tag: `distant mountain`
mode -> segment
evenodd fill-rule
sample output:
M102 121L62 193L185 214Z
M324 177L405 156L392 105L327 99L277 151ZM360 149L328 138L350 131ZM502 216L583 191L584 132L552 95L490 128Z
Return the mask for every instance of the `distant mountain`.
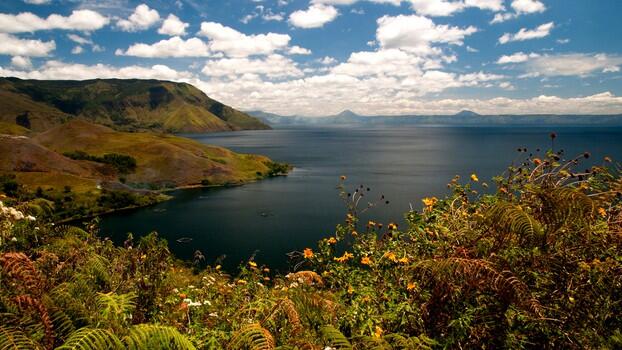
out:
M386 125L440 125L471 126L520 125L531 126L552 125L611 126L622 126L622 115L556 115L550 114L528 115L482 115L472 111L464 110L452 115L414 115L392 116L361 116L349 110L347 110L335 115L324 117L282 116L265 112L255 111L248 113L261 119L273 127L286 126L363 126Z
M269 129L268 125L249 115L210 98L201 91L190 84L156 80L122 79L100 79L79 81L35 80L23 80L15 78L0 78L0 122L13 123L34 131L43 131L77 117L120 130L152 130L172 132L204 132L255 129Z

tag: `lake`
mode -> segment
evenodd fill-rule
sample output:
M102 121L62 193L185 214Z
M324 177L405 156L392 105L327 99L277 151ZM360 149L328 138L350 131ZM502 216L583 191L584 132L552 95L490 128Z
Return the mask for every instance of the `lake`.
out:
M465 180L475 171L482 182L492 183L491 178L503 172L519 155L517 148L527 147L530 152L551 147L550 132L556 131L555 149L565 149L568 156L588 151L592 153L591 161L600 163L605 155L622 160L622 128L522 127L434 127L408 126L396 128L357 129L335 128L299 128L193 135L183 135L201 142L223 146L237 152L264 154L277 161L288 162L296 167L290 175L231 188L193 189L173 192L175 199L150 207L113 214L102 218L101 231L103 236L111 237L115 242L123 242L128 231L140 236L155 230L168 240L172 252L180 258L191 259L195 250L201 250L209 264L219 261L230 271L254 254L256 261L282 271L288 268L286 252L315 246L316 241L332 234L336 224L342 222L345 215L345 207L338 195L336 187L342 174L348 177L346 183L352 190L360 184L371 189L366 199L378 199L382 194L391 202L376 207L366 214L376 222L403 222L402 217L411 205L420 210L422 197L447 194L447 183L457 174ZM192 239L183 243L176 240L183 237Z

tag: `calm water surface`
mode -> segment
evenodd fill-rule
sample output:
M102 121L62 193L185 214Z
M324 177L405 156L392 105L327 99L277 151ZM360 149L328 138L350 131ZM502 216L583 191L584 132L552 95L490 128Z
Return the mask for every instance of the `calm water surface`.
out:
M476 171L481 181L487 181L504 170L517 156L517 147L527 147L530 152L551 147L548 136L551 131L557 131L556 149L562 148L569 154L577 154L587 150L593 154L592 159L599 160L606 155L622 160L622 128L530 128L502 127L470 128L438 127L401 127L376 129L302 128L195 135L186 135L204 143L220 145L238 152L264 154L275 160L293 164L297 168L287 177L276 178L233 188L184 190L173 193L175 199L155 206L107 216L102 221L102 234L122 243L128 231L140 236L155 230L168 240L172 250L179 258L190 259L196 249L203 252L209 264L226 254L223 265L230 270L255 253L257 261L282 270L287 268L286 252L314 246L318 240L331 234L344 216L345 210L335 187L340 175L348 175L347 183L352 189L361 184L372 189L367 199L376 199L383 193L391 204L378 206L368 213L377 222L400 221L410 205L421 208L421 198L432 195L441 196L447 192L446 184L455 174L465 178ZM190 242L180 243L175 240L182 237L193 238Z

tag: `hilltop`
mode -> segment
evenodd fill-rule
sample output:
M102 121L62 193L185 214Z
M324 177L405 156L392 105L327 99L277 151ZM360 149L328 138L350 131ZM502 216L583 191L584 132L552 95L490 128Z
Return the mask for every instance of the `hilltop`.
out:
M0 78L0 122L15 124L34 131L44 131L70 120L80 117L95 123L126 131L141 131L150 130L172 132L208 132L255 129L269 129L270 127L254 117L212 99L190 84L156 80L124 79L100 79L79 81L65 80L24 80L16 78Z

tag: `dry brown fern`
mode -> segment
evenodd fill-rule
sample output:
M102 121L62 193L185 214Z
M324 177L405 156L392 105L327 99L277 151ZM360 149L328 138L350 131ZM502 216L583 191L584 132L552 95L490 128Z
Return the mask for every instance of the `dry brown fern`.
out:
M290 273L287 277L292 281L311 286L312 285L323 286L324 284L322 277L315 272L311 271L299 271L294 273Z
M53 322L49 314L47 309L41 302L41 301L28 295L22 295L15 298L15 301L21 310L26 311L26 310L33 311L38 315L44 328L45 332L45 340L44 344L46 349L52 349L54 346L55 337L54 328Z
M289 322L292 326L292 334L295 335L299 334L302 330L302 325L299 314L294 303L288 298L286 297L277 302L277 303L269 314L266 318L263 323L268 320L274 319L278 314L283 313L286 317Z
M0 256L0 263L4 271L30 294L35 295L41 295L44 284L43 278L36 268L33 262L29 257L22 253L10 252L12 253L6 253Z

